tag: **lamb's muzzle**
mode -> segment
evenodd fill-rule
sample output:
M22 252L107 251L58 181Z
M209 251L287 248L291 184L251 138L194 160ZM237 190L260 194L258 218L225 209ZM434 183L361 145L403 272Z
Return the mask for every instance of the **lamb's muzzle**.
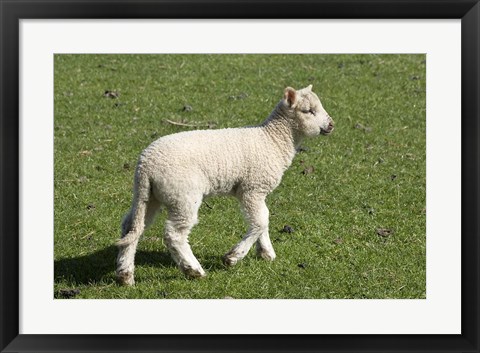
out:
M285 89L283 98L264 122L256 127L187 131L162 137L155 141L142 152L136 167L134 183L134 195L131 209L122 222L122 237L117 243L119 250L117 258L117 278L120 283L130 285L134 283L134 259L138 241L145 228L153 222L160 207L166 208L168 212L164 235L165 243L173 259L186 276L196 278L206 276L205 272L191 250L188 240L189 233L197 221L198 210L203 199L207 196L217 194L229 194L238 199L248 224L248 231L241 241L227 252L223 259L224 265L233 266L247 254L252 245L256 244L257 256L266 260L273 261L276 255L268 234L269 212L264 199L280 184L283 173L291 164L297 148L305 137L331 134L334 128L333 122L310 85L300 91L289 87Z
M331 134L332 131L333 133L334 128L334 124L332 120L328 125L326 129L322 129L321 127L321 132L319 132L323 135L327 135Z

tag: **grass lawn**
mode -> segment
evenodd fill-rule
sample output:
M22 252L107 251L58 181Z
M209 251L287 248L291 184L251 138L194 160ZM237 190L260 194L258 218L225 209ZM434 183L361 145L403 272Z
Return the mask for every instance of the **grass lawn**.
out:
M54 180L54 261L55 297L60 298L378 298L426 298L426 67L424 55L55 55ZM130 207L134 169L139 153L158 137L189 129L237 127L262 123L282 97L285 86L302 88L310 84L335 122L334 134L306 140L279 186L267 199L270 212L270 236L278 257L274 262L258 261L253 251L233 268L224 268L220 258L245 234L246 228L235 199L226 197L211 197L200 207L199 222L190 235L192 249L208 274L204 280L189 280L177 269L167 252L162 238L165 214L161 214L153 226L146 231L139 245L136 258L135 287L122 287L115 283L115 241L120 237L120 221ZM281 232L287 224L294 232ZM180 126L170 122L192 125Z

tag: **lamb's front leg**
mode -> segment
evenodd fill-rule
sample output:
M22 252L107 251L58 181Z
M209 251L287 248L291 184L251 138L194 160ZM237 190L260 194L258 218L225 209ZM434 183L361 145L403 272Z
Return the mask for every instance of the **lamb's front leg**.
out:
M249 194L244 194L239 198L246 220L249 224L249 228L247 233L240 242L231 249L223 258L224 264L230 266L234 265L246 255L254 243L258 241L257 250L260 255L264 258L275 259L275 254L269 239L268 234L269 211L265 203L265 195Z

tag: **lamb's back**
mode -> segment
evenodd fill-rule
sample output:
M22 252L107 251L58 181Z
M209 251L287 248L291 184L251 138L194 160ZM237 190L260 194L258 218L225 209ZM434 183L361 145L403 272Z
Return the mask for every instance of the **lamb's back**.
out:
M204 194L229 192L238 185L247 182L251 179L268 177L275 168L275 154L272 150L272 141L267 138L261 128L251 127L253 128L239 128L212 130L198 130L178 133L161 137L150 145L141 155L140 162L147 169L155 181L164 185L172 182L195 186L205 185Z

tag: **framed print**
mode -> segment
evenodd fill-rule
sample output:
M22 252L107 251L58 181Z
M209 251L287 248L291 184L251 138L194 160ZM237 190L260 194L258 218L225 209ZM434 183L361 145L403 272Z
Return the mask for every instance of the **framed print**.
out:
M321 1L215 1L145 2L123 1L2 1L1 200L1 314L0 346L2 352L49 351L319 351L419 351L478 352L478 189L479 5L477 1Z

